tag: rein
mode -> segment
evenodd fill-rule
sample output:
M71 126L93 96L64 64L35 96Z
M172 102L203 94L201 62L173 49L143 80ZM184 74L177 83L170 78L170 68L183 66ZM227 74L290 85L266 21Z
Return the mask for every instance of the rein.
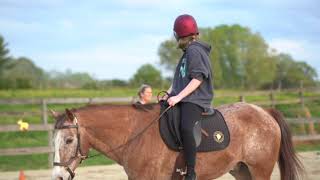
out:
M84 160L93 157L103 155L100 153L94 155L88 156L83 155L80 146L80 137L78 121L75 114L73 114L74 116L75 125L68 125L57 128L54 129L65 129L76 128L77 132L77 148L75 152L75 155L72 157L66 162L54 162L53 165L56 166L61 166L66 168L66 169L69 173L72 180L75 176L75 173L69 166L75 159L80 158L80 163ZM143 129L132 138L125 142L125 143L118 146L106 152L107 153L109 153L119 149L125 146L136 139L140 136L150 127L157 121L161 119L161 118L171 107L172 106L168 106L158 117L153 120Z
M105 153L109 153L119 149L128 144L140 136L152 125L157 121L161 119L161 118L171 107L172 106L168 106L162 113L149 124L141 131L138 133L132 138L125 142L125 143L118 146L117 147L110 150ZM87 156L87 158L86 159L101 155L103 154L100 153L98 154L96 154L91 156Z
M126 142L125 143L118 146L117 147L110 150L105 153L109 153L119 149L128 144L140 136L152 125L157 121L161 119L161 118L171 107L172 106L168 106L158 117L151 121L151 123L146 126L143 130L138 133L132 138L130 139ZM159 103L162 97L163 99L165 95L169 96L169 93L166 91L162 91L157 94L157 99ZM91 156L87 156L87 158L90 158L101 155L101 153L96 154ZM161 92L162 93L166 94L160 97Z

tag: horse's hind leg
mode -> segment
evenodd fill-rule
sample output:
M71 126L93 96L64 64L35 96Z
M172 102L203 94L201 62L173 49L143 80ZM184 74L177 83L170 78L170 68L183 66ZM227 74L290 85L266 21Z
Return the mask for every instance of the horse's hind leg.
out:
M269 180L271 179L271 175L273 170L273 168L267 168L267 165L258 167L253 167L249 165L249 170L252 176L252 179L255 180Z
M229 172L232 176L234 176L236 180L252 180L251 174L248 167L245 163L241 162L239 162L234 168L234 169Z

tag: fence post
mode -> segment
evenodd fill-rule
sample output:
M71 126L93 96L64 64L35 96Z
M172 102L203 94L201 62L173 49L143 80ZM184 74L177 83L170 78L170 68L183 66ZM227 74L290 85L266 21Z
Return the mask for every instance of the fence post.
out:
M303 135L306 135L307 134L305 126L305 123L304 122L298 124L300 131ZM297 116L298 120L302 120L303 121L304 119L302 114L298 114Z
M274 108L275 106L274 92L272 88L270 94L271 107Z
M245 98L244 95L240 95L239 99L241 103L242 102L245 102Z
M46 99L42 99L42 117L43 123L44 125L48 125L47 103ZM52 137L53 135L52 130L49 129L48 132L48 146L51 150L53 148L52 145ZM53 153L50 152L48 155L48 166L50 169L53 165Z
M301 111L299 112L301 112L299 116L300 117L306 117L302 114L304 114L304 108L305 110L304 106L305 108L304 104L303 89L303 82L301 79L300 83L299 94L298 92L299 96L301 108ZM304 133L306 132L305 129L305 124L303 121L300 126Z
M46 125L48 124L47 109L47 103L45 99L42 99L42 116L43 124Z
M53 143L52 139L53 135L53 130L48 130L48 145L51 150L53 149L52 143ZM49 166L47 167L52 168L53 166L53 154L51 151L48 155L48 164Z
M91 97L89 98L88 99L88 104L93 104L93 98Z
M302 109L303 111L305 106L303 91L304 91L303 88L303 82L301 79L300 83L299 96Z

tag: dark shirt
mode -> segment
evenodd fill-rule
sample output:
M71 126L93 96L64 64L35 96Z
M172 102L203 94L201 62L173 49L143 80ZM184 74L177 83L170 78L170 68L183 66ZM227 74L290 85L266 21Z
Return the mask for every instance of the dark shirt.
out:
M190 82L194 78L202 81L199 87L186 97L180 101L183 102L189 102L194 103L206 109L207 108L211 107L211 103L213 96L213 87L211 65L210 61L209 56L211 49L209 45L202 42L197 41L193 41L187 48L180 60L176 68L173 81L171 95L176 95L180 93Z

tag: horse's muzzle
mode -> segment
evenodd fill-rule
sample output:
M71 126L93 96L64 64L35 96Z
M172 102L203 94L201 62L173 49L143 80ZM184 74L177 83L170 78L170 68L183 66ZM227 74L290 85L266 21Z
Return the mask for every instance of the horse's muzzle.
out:
M54 180L64 180L63 177L58 177ZM69 176L68 179L69 180L73 179Z

